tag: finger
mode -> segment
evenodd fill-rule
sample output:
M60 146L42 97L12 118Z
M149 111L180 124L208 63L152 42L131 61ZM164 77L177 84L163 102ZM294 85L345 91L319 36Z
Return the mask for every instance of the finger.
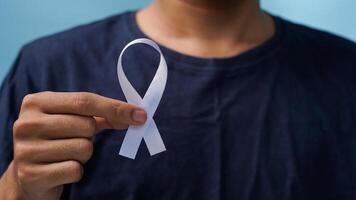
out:
M128 125L127 124L123 124L117 123L115 128L113 125L107 120L107 119L99 117L94 117L94 118L96 122L96 128L97 132L98 132L105 129L114 129L114 128L121 130L122 129L127 129L128 127Z
M78 182L82 178L83 174L83 169L82 165L78 162L73 160L68 160L70 161L65 161L56 163L52 163L43 165L37 165L26 166L27 169L23 176L26 176L27 182L42 188L43 189L48 189L66 184Z
M52 140L39 140L35 142L23 142L16 145L16 158L24 162L31 163L51 163L64 161L69 160L75 160L83 164L85 164L91 157L93 153L93 144L90 139L82 138L72 138L74 139Z
M24 138L32 138L51 139L80 138L91 138L99 131L104 128L112 128L110 124L104 122L107 120L99 119L98 117L98 121L91 117L82 116L69 114L66 115L62 114L52 114L50 115L41 113L35 116L22 118L16 121L14 125L14 137L21 139ZM116 128L119 129L123 129L128 128L126 124L117 123Z
M81 138L92 138L95 134L104 129L113 129L113 127L120 130L129 128L127 124L117 123L115 127L108 122L105 118L95 117L90 117L68 114L67 115L61 114L51 114L51 115L40 113L35 116L31 117L26 117L16 121L14 127L14 137L21 139L26 138L56 139Z
M122 123L126 124L139 125L145 122L147 118L147 114L143 109L131 104L126 103L121 101L105 97L91 93L82 92L78 93L58 92L43 92L34 94L29 97L25 98L26 100L25 105L35 105L41 108L43 112L51 114L75 114L80 115L101 117L107 119L115 128L117 123L122 124Z

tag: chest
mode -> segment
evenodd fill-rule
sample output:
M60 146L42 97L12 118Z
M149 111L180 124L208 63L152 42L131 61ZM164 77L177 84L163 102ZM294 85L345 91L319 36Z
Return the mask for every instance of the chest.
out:
M74 199L220 199L265 199L288 198L307 189L306 184L316 184L333 187L324 180L324 175L331 174L331 179L337 176L336 171L341 164L332 159L340 153L347 150L342 147L350 147L351 115L347 102L334 97L336 94L347 97L343 91L327 90L317 82L309 82L294 76L277 67L272 69L232 76L187 74L179 71L170 73L165 91L154 117L156 123L168 151L150 157L144 141L142 141L135 161L119 156L118 153L126 131L106 130L95 138L95 150L92 158L85 167L85 175L83 181L71 186L70 196ZM150 81L133 77L133 84L142 96ZM101 92L125 101L124 96L119 92L111 93L119 87L109 87ZM325 170L318 170L325 166L330 166Z

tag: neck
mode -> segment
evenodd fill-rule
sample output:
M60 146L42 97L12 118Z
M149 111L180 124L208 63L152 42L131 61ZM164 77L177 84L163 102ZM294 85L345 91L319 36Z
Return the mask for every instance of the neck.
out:
M138 12L137 17L138 24L144 33L161 44L177 51L196 56L205 57L226 57L238 54L260 44L272 36L274 31L273 24L273 20L267 15L261 11L257 0L223 0L219 1L213 0L157 0L149 6ZM188 50L187 45L190 47Z

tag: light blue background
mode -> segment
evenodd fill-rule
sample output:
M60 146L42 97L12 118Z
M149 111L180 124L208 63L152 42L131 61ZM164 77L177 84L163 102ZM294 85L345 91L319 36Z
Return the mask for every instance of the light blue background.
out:
M93 0L89 1L81 0L0 0L0 82L12 64L20 48L25 44L36 38L63 30L76 25L85 23L127 10L138 8L148 4L151 0ZM291 20L315 27L320 29L327 30L350 39L356 41L356 0L262 0L262 7L271 12Z

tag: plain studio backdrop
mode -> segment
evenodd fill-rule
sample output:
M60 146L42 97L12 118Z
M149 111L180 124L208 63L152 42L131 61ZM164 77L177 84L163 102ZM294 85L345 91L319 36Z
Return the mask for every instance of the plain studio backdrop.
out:
M21 47L25 44L37 38L60 31L62 31L77 25L83 24L125 11L139 8L149 3L149 0L93 0L89 1L81 0L45 0L0 0L0 82L1 82L12 64ZM356 0L262 0L262 7L271 13L283 17L287 19L333 33L342 36L351 40L356 41Z

